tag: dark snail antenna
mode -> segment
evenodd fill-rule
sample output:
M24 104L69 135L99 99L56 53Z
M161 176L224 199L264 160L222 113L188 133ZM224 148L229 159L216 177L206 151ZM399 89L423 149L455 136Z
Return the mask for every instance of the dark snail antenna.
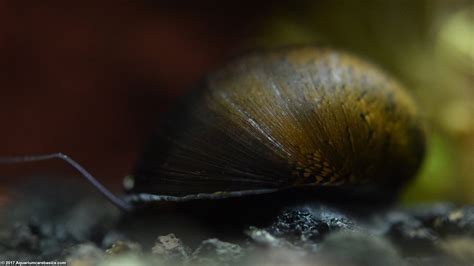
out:
M66 155L62 153L54 153L50 154L46 154L27 156L0 157L0 163L8 164L30 162L41 161L53 159L60 159L64 161L70 165L82 175L88 181L104 196L111 202L122 210L129 211L133 210L133 206L124 200L118 197L105 187L91 174L83 167L78 163Z

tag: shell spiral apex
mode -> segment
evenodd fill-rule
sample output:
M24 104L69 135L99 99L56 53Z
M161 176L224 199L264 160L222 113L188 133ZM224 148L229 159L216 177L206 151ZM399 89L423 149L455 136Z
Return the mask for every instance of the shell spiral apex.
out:
M128 188L129 198L133 200L177 201L204 198L217 198L256 193L264 193L297 186L346 186L355 188L367 186L395 192L414 175L420 164L424 153L424 132L413 101L398 83L376 67L351 55L328 49L301 47L250 54L236 59L210 75L175 107L161 123L133 173L133 186Z

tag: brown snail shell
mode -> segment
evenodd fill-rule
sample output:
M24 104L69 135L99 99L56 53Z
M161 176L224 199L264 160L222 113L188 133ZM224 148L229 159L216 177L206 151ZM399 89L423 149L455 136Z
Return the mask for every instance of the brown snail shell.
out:
M420 165L424 152L424 132L421 126L414 103L402 86L373 65L346 53L312 47L299 47L249 54L236 59L210 75L173 110L157 130L133 174L133 182L126 190L128 194L127 200L134 202L163 201L180 201L221 198L271 192L298 186L343 186L351 188L369 187L391 193L397 191L413 176Z

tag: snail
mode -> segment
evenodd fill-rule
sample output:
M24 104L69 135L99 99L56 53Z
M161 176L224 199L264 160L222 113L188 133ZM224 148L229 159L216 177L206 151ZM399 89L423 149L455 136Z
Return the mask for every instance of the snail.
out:
M54 158L63 158L86 176L102 193L123 209L131 209L134 205L167 201L178 202L205 199L219 199L277 192L288 189L331 187L342 187L352 190L367 188L369 192L378 190L389 195L396 193L414 176L422 161L425 148L425 134L413 100L399 83L372 64L347 53L315 47L295 47L283 49L250 53L236 59L209 75L174 107L161 122L131 175L125 178L125 198L121 199L113 195L93 178L85 169L63 154L42 155L20 159L24 161Z

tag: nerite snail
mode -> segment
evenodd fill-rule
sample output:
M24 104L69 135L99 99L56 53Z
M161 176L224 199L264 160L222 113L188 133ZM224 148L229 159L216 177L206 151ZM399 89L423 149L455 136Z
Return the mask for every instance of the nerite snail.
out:
M198 88L180 102L158 128L127 184L125 201L106 195L125 209L136 203L168 201L185 201L199 199L216 199L279 191L287 188L317 186L370 187L392 193L396 191L414 175L420 164L424 153L424 134L413 101L398 83L374 66L348 54L326 49L310 47L300 47L249 54L234 60L205 79ZM88 175L79 165L73 165L84 173ZM96 183L103 193L110 193ZM64 155L51 155L58 158Z

